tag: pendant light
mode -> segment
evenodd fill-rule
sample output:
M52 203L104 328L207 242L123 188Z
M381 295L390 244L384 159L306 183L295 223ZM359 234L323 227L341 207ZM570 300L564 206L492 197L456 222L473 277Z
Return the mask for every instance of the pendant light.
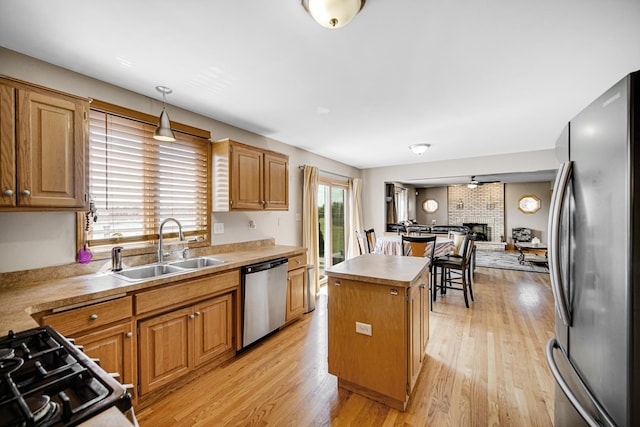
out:
M314 19L317 23L326 28L333 29L344 27L357 15L364 6L366 0L302 0L302 5L305 9Z
M156 86L156 90L162 93L163 97L163 109L160 115L159 119L159 123L157 128L153 136L154 139L167 142L174 142L176 139L174 134L171 128L170 120L168 115L166 111L165 100L166 95L172 93L172 91L170 88L163 86Z

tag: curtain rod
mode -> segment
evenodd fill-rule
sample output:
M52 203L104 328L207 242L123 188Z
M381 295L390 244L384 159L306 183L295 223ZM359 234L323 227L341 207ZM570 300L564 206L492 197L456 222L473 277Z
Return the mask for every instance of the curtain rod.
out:
M319 172L323 172L324 173L333 175L339 177L347 179L353 179L355 178L339 174L329 171L328 171L318 168ZM299 165L299 169L302 170L308 165Z

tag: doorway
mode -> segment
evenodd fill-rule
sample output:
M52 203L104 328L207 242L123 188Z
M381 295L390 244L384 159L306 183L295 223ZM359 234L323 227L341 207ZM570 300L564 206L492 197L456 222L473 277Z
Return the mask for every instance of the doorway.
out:
M318 198L317 202L319 226L318 252L319 256L319 281L321 286L326 283L325 268L341 262L346 259L346 208L348 183L320 178L318 185Z

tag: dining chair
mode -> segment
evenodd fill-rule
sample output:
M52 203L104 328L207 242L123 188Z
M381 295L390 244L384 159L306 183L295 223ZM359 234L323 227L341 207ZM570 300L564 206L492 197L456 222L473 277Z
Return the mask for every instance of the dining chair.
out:
M369 244L366 233L364 231L362 232L356 231L356 239L358 246L360 256L361 255L367 253L371 253L373 249L369 247Z
M472 286L472 255L474 251L476 235L468 232L465 236L461 245L461 253L455 253L434 259L434 272L437 273L437 269L440 268L440 283L435 279L432 285L432 301L436 301L438 289L441 294L446 294L447 289L462 290L466 307L469 308L468 294L471 298L471 301L474 301ZM451 273L453 269L455 276Z
M453 254L460 255L462 250L462 244L465 238L468 233L463 231L456 231L450 230L447 237L452 240L454 244L454 248L452 252Z
M373 252L374 248L375 248L376 240L375 230L373 228L369 229L365 229L364 233L365 233L368 246L368 251L369 253Z
M431 293L435 282L435 273L434 268L436 240L437 236L433 235L429 236L411 236L403 235L401 239L401 248L403 256L426 257L429 258L429 266L430 279L429 281L430 291ZM430 298L430 310L432 310L432 305L433 303L432 298Z

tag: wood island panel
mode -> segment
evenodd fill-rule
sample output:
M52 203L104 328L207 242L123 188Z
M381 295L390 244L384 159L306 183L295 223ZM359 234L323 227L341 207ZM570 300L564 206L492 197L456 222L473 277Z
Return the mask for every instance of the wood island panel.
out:
M429 279L428 258L406 257L372 254L366 254L341 263L326 270L328 278L328 371L338 377L338 385L400 410L405 409L418 374L424 361L424 350L428 334L428 309L424 309L427 300ZM356 332L356 321L371 326L371 335Z

